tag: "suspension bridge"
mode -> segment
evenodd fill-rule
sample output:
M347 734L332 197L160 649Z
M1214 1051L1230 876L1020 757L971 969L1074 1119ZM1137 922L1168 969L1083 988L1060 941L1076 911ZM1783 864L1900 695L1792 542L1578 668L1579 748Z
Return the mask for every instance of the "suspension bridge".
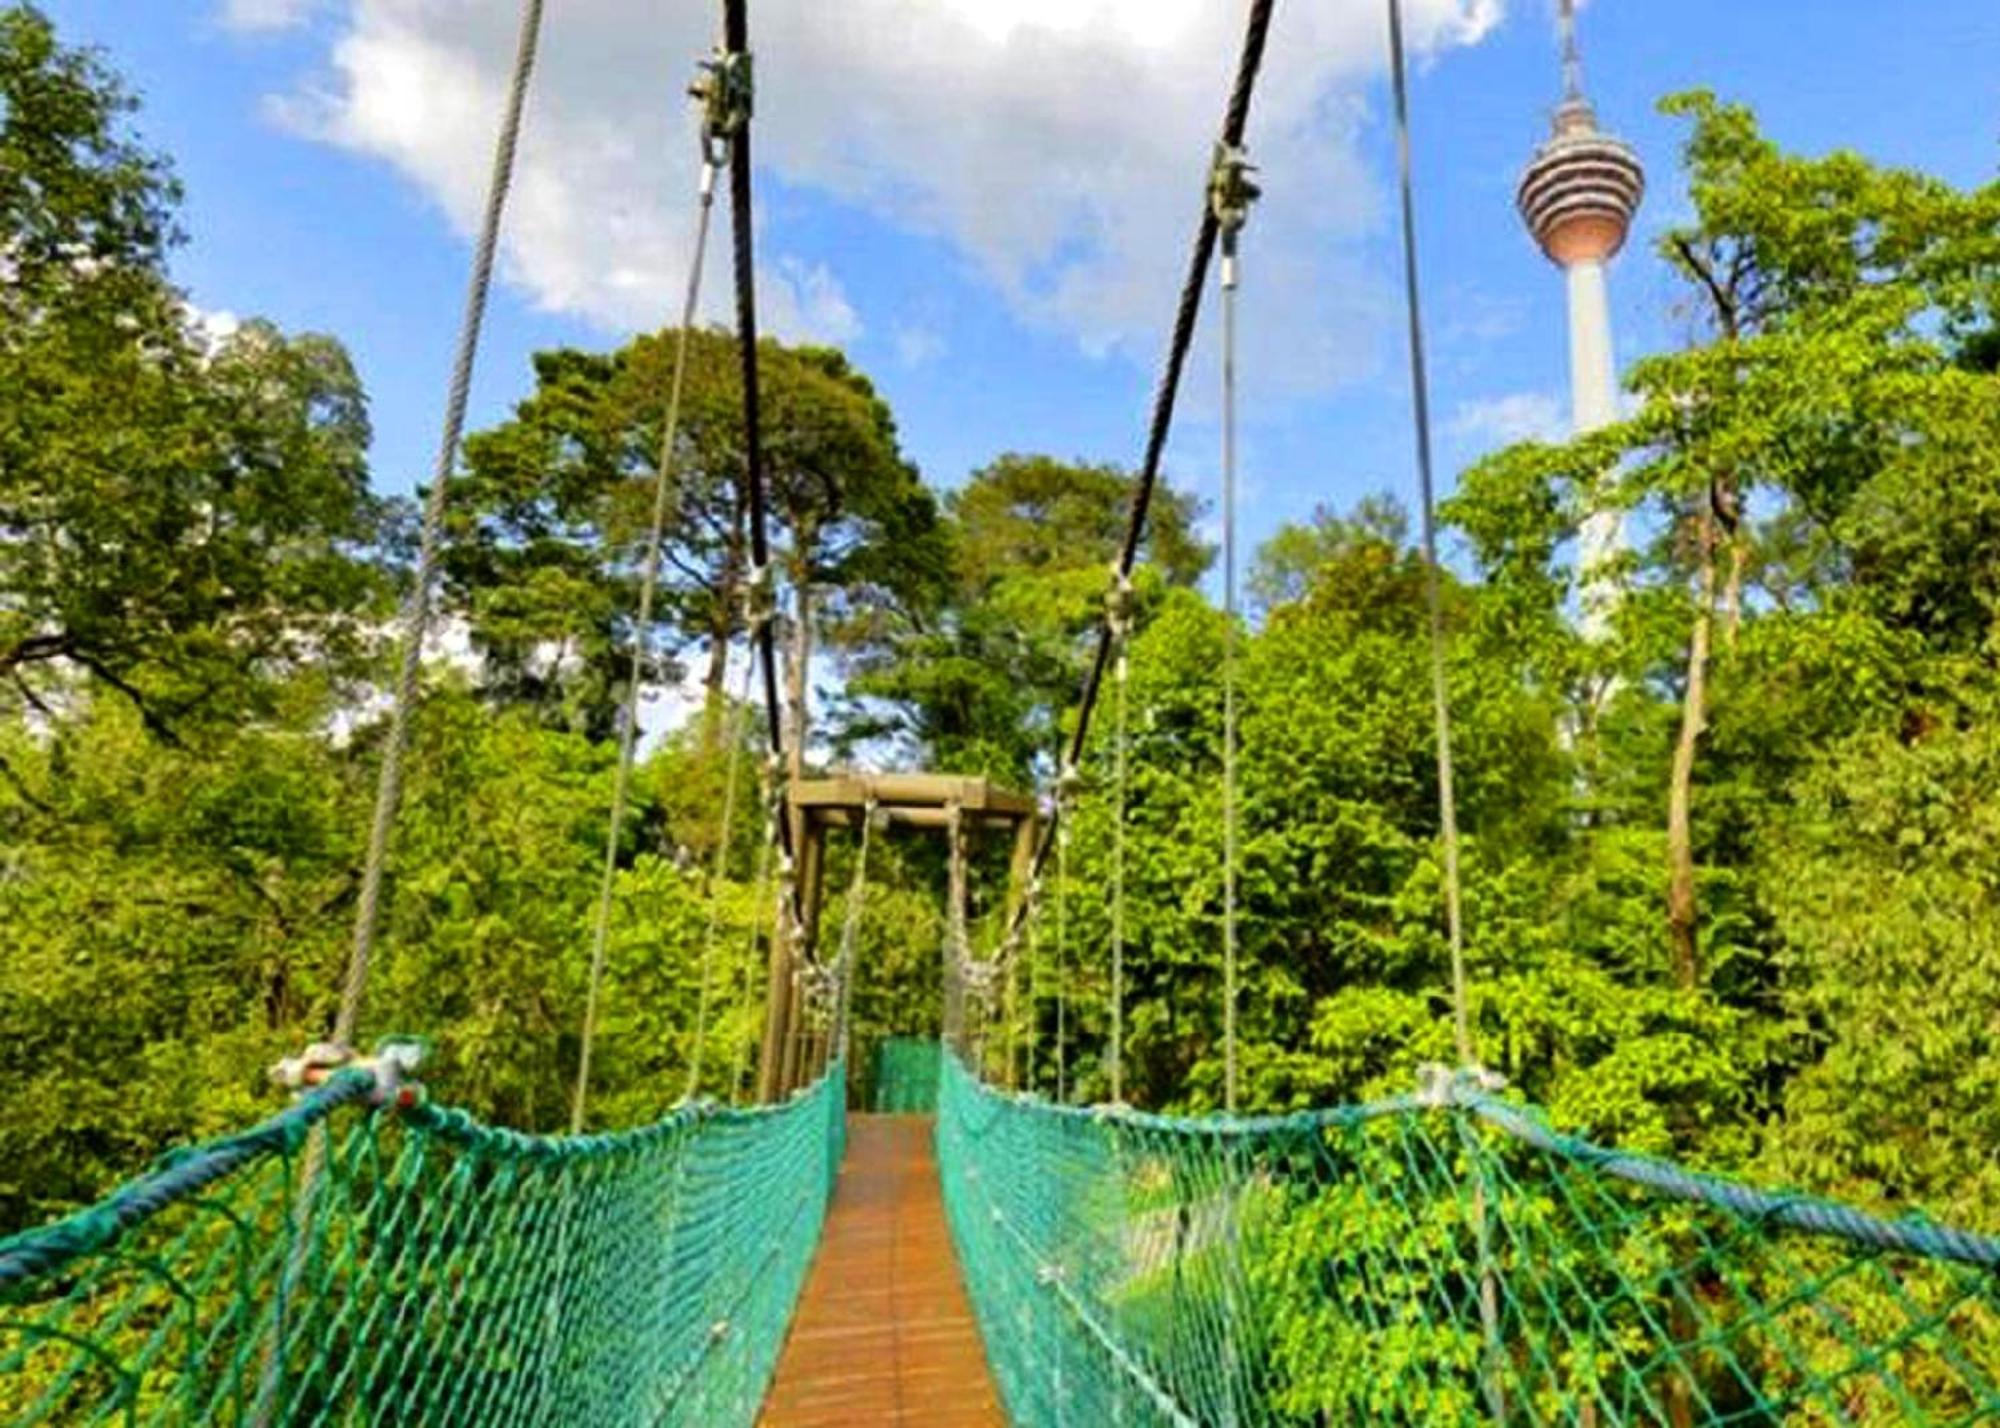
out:
M758 1106L723 1106L684 1095L657 1123L606 1135L585 1132L617 840L608 841L569 1134L537 1135L486 1125L433 1097L412 1042L355 1054L447 499L507 192L542 26L542 0L526 0L411 594L347 977L329 1041L286 1065L292 1104L249 1130L173 1153L93 1206L0 1242L0 1419L17 1424L1262 1424L1974 1424L2000 1421L2000 1239L1704 1174L1562 1133L1480 1067L1467 1002L1410 186L1400 12L1390 4L1424 539L1430 570L1444 904L1459 1055L1390 1099L1272 1116L1236 1113L1232 661L1224 666L1226 1109L1197 1119L1148 1114L1120 1104L1125 917L1122 860L1110 885L1108 1105L1084 1106L1014 1085L986 1032L1042 917L1061 916L1067 827L1097 703L1110 689L1113 798L1123 801L1130 585L1203 296L1220 253L1224 359L1225 601L1234 615L1234 308L1241 234L1256 195L1243 145L1273 0L1252 0L1121 548L1061 766L1044 798L923 775L780 782L784 766L759 430L750 143L752 97L746 0L726 0L722 46L704 67L700 225L680 331L694 321L713 198L728 173L754 575L746 617L767 712L765 887L773 905ZM887 1115L849 1115L850 1000L870 841L899 832L946 838L949 875L941 1025L924 1081ZM976 955L966 929L969 838L990 825L1014 836L1010 897L991 956ZM639 696L686 346L662 445L627 701ZM827 837L858 843L841 935L820 953ZM627 702L611 821L624 814L637 717Z

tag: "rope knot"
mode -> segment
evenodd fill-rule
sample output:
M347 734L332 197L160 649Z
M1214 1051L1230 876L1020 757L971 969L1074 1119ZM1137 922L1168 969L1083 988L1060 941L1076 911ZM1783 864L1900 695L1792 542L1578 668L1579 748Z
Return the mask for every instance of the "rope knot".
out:
M1444 1109L1464 1104L1472 1098L1504 1089L1507 1083L1504 1076L1476 1064L1455 1068L1439 1063L1425 1063L1417 1068L1416 1104L1427 1109Z

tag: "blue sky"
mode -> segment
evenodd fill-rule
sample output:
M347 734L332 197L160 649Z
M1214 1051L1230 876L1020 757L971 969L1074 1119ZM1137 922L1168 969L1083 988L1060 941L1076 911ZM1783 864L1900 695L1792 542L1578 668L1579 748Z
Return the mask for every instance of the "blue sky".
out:
M1202 0L765 0L752 13L760 32L760 243L773 326L842 343L890 397L910 453L940 486L1009 448L1128 463L1136 460L1160 342L1223 91L1239 7ZM173 156L189 192L177 274L198 306L336 334L353 350L374 404L377 484L404 491L428 468L512 7L493 0L44 0L68 38L100 44L144 98L143 135ZM1316 504L1413 487L1376 0L1292 0L1281 9L1252 146L1266 191L1246 241L1245 528L1253 538ZM1587 84L1605 123L1639 148L1652 189L1612 285L1620 360L1677 342L1676 294L1647 239L1682 210L1673 125L1653 112L1660 94L1698 84L1752 104L1781 143L1810 152L1843 146L1969 184L1991 177L2000 133L2000 8L1991 1L1595 0L1582 17ZM478 376L473 421L494 421L526 387L528 353L557 343L609 346L670 310L684 257L692 152L680 89L708 34L707 7L571 0L551 6L524 187ZM1422 56L1414 90L1420 230L1440 453L1448 472L1501 440L1562 419L1566 388L1560 279L1528 243L1510 204L1517 169L1542 135L1557 85L1550 0L1410 0ZM1216 461L1213 349L1198 353L1169 469L1176 483L1211 492ZM709 289L724 295L727 263L715 263Z

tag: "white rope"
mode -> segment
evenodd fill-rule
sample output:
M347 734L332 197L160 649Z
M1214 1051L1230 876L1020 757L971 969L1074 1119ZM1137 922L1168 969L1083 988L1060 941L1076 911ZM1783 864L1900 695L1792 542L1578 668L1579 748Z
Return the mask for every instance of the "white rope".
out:
M1258 190L1248 179L1250 167L1240 147L1218 146L1211 181L1211 206L1216 217L1221 241L1220 281L1222 294L1221 425L1223 508L1224 650L1223 686L1224 694L1222 767L1225 1110L1235 1113L1238 1097L1238 936L1237 913L1238 872L1237 721L1237 474L1236 377L1240 234Z
M402 617L400 660L355 917L353 941L332 1037L336 1043L352 1046L371 964L389 844L400 802L403 764L424 645L427 639L448 488L461 444L469 393L489 295L500 229L511 184L520 131L539 43L543 0L524 0L512 74L496 143L481 228L474 252L455 356L448 385L441 436L425 505L416 567Z
M651 624L657 589L691 338L704 270L717 170L714 158L706 155L700 171L696 236L677 336L675 357L654 478L654 496L644 556L632 657L621 721L618 756L599 891L594 916L589 979L570 1123L570 1134L580 1134L584 1124L616 879L620 829L623 825L636 746L641 689L651 648Z
M725 880L732 843L744 737L755 668L754 659L746 659L738 698L731 710L725 736L729 744L723 811L717 844L713 852L707 892L707 907L700 964L697 1012L684 1099L692 1099L697 1093L703 1066L710 1006L714 952L719 939L721 915L720 889Z
M854 873L849 890L836 971L836 1004L834 1044L840 1057L845 1058L849 1049L853 970L857 955L860 927L866 904L868 862L873 829L877 819L877 804L871 797L864 805Z

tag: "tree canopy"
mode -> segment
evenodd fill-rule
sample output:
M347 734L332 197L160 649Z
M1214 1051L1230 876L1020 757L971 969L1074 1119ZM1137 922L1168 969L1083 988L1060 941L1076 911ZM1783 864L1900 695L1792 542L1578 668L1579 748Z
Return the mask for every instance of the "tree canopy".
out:
M1967 190L1855 156L1787 153L1737 104L1678 96L1689 207L1655 252L1691 318L1689 343L1631 368L1632 414L1585 439L1495 451L1465 472L1444 512L1467 557L1445 590L1478 1053L1568 1128L1888 1205L1990 1224L2000 970L1992 923L2000 588L2000 185ZM37 10L0 7L0 1060L0 1223L10 1227L84 1199L173 1141L239 1124L273 1105L261 1068L325 1030L337 991L381 729L382 639L406 556L402 507L369 487L367 399L337 339L252 322L219 336L169 279L179 196L168 165L133 136L134 105L103 58L65 46ZM425 671L370 1024L429 1033L450 1099L526 1129L558 1123L577 1053L593 873L613 843L616 891L596 1123L648 1120L676 1095L704 1037L700 1091L726 1097L748 1084L774 900L769 808L786 774L857 763L971 772L1047 791L1104 604L1134 485L1121 467L1017 450L968 473L916 471L883 396L843 353L767 342L761 350L794 769L760 766L761 732L724 686L749 571L739 379L731 336L699 329L669 475L668 570L648 684L687 684L707 717L652 731L625 825L604 827L675 331L535 356L532 388L505 420L469 438L451 498L444 601L477 657ZM1378 497L1279 529L1254 561L1240 658L1244 1107L1271 1110L1408 1088L1420 1062L1452 1058L1421 559L1397 503ZM1125 828L1127 1097L1152 1108L1221 1102L1221 614L1209 599L1199 503L1165 484L1146 535L1131 656L1127 799L1114 798L1112 720L1094 726L1059 877L1046 871L1030 954L987 1048L1040 1090L1076 1097L1104 1095L1114 828ZM857 1041L936 1028L943 869L935 845L885 837L871 857ZM1635 533L1609 635L1589 641L1573 622L1578 527L1608 504ZM1001 859L984 852L977 912L1003 909ZM854 851L843 841L826 880L842 887Z

